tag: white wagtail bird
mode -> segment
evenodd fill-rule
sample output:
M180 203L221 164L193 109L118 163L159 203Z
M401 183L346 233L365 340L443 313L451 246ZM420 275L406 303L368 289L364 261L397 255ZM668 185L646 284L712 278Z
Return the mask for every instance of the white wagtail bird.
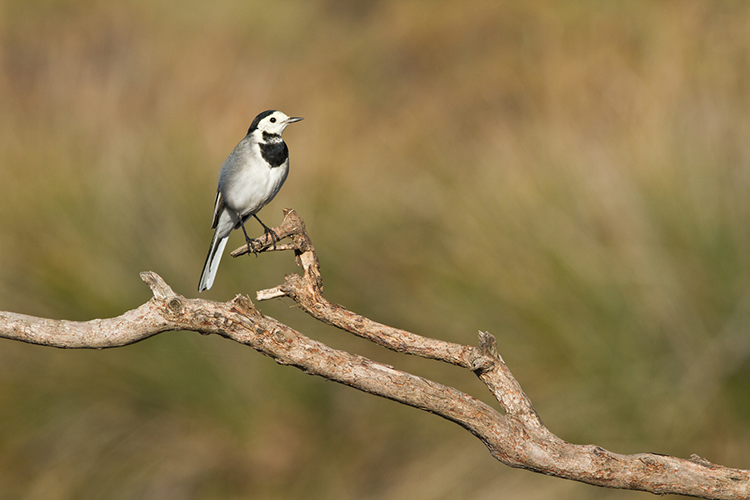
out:
M198 288L199 292L210 289L214 281L222 255L232 229L242 228L247 243L255 252L254 245L245 230L244 222L254 216L274 243L279 239L256 215L262 208L274 198L287 178L289 167L288 148L281 135L287 125L302 120L302 117L290 117L279 111L269 110L261 113L254 119L245 138L240 141L225 161L220 172L212 225L215 231L200 280Z

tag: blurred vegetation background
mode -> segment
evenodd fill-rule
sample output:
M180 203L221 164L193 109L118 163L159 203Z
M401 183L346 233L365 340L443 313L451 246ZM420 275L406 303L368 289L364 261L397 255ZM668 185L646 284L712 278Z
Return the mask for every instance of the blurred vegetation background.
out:
M268 225L280 223L282 207L295 207L304 218L320 256L328 298L384 323L445 340L474 345L479 328L497 335L500 351L551 430L572 443L594 443L620 453L653 452L705 458L732 467L750 469L750 4L739 1L357 1L198 1L2 0L0 15L0 310L80 320L117 315L150 299L137 273L152 269L185 296L193 297L208 246L218 169L258 111L275 108L307 119L284 134L291 151L291 173L279 196L260 214ZM493 460L478 440L448 421L284 368L239 344L176 331L124 348L102 351L66 351L0 341L0 498L5 499L363 499L519 499L652 498L646 494L605 490L511 469ZM312 321L285 300L259 304L263 312L335 347L359 353L450 385L491 403L484 386L463 370L394 354ZM214 289L202 296L221 301L278 284L296 268L290 255L223 260ZM230 249L243 243L235 234Z

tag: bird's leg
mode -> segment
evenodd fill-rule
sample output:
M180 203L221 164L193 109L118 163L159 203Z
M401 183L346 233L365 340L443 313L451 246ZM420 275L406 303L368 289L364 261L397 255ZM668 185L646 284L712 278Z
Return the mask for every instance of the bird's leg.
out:
M276 242L280 241L280 239L276 233L271 229L268 227L254 214L253 217L257 218L256 219L261 225L264 229L264 236L266 235L270 236L273 245L273 249L276 250Z
M240 223L246 242L247 246L249 247L252 252L252 253L257 255L258 251L255 246L254 240L250 239L247 233L244 225L244 221L241 215L239 213L238 216Z

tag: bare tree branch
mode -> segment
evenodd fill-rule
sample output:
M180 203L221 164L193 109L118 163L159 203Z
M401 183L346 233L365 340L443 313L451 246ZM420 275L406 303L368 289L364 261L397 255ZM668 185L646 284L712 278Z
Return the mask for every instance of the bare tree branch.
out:
M495 338L487 332L479 332L478 348L424 337L372 321L327 301L322 295L322 280L318 260L301 218L292 210L286 210L283 223L273 231L281 238L290 237L292 245L276 245L276 250L293 250L304 275L288 275L282 285L258 292L258 301L287 295L313 317L398 352L442 361L472 370L485 384L504 410L504 415L484 403L453 388L393 368L366 358L328 347L259 312L247 297L239 296L225 304L177 295L156 273L146 272L140 275L152 290L153 298L141 306L114 318L80 322L46 319L0 311L0 337L36 344L65 348L107 348L128 345L165 331L186 330L219 335L247 345L285 365L292 365L306 372L433 413L461 425L481 440L495 458L507 465L599 486L645 491L657 494L672 493L702 498L739 500L750 498L750 471L728 468L713 464L695 455L687 459L649 453L630 455L615 454L595 445L575 445L558 438L545 427L530 401L498 353ZM273 250L269 237L256 240L264 250ZM232 252L235 257L248 252L246 246Z

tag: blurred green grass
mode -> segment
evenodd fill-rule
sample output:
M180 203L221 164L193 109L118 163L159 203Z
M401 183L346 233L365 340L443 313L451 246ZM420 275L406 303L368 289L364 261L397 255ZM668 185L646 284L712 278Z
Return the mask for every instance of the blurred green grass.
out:
M193 296L207 247L217 169L257 112L272 107L307 119L285 134L292 158L291 175L277 199L262 212L266 224L279 223L282 207L294 207L304 216L321 259L328 298L376 320L445 340L475 344L477 329L492 331L505 358L551 430L571 442L593 443L621 452L695 453L728 466L750 469L750 224L750 6L742 2L395 2L179 2L4 1L0 9L0 309L59 318L84 319L116 315L149 299L137 272L153 269L182 294ZM189 333L170 333L124 349L77 353L3 342L0 354L0 498L456 498L635 498L646 494L602 490L506 468L493 460L479 442L451 423L280 367L243 347ZM310 321L287 301L260 304L261 310L323 341L434 378L491 401L472 374L387 352ZM208 298L223 300L277 284L296 268L288 255L264 255L257 258L225 259Z

